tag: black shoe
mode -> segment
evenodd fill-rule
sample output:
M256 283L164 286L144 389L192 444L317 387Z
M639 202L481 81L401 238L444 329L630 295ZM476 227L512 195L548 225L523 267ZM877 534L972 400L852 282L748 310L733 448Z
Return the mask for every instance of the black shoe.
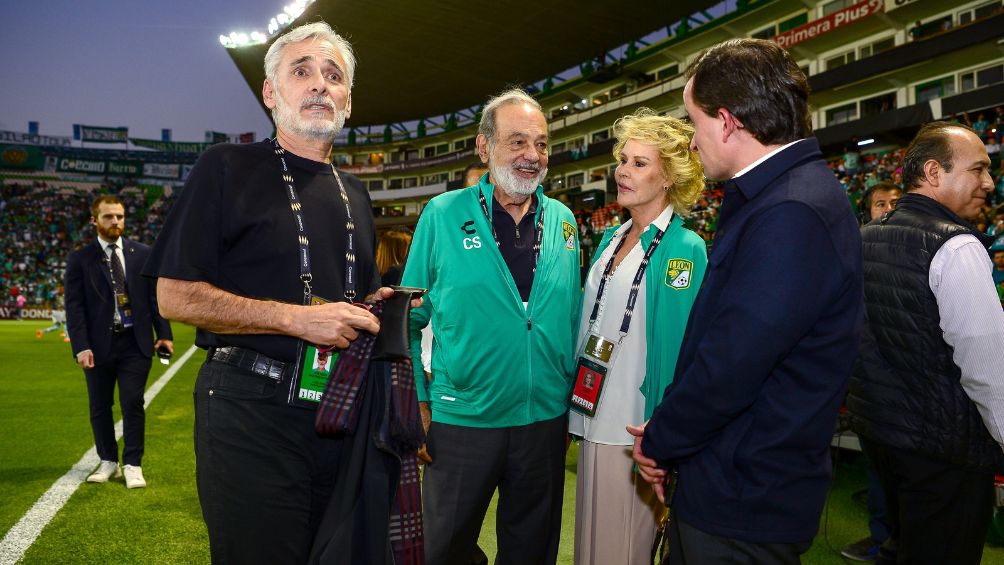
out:
M881 544L873 539L869 536L854 543L849 544L840 550L841 555L849 559L857 561L872 561L876 560Z

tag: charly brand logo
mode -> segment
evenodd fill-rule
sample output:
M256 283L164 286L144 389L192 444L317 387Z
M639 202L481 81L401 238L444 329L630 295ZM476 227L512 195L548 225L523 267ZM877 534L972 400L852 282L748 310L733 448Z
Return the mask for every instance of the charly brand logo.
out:
M567 221L562 222L563 237L566 249L575 251L575 236L577 231L576 227Z
M693 265L692 261L681 259L670 259L667 264L665 283L666 285L679 290L689 288Z
M461 226L461 230L467 235L474 235L473 237L465 237L462 241L463 247L468 250L473 249L481 248L482 244L480 236L476 236L476 231L473 220L468 220Z

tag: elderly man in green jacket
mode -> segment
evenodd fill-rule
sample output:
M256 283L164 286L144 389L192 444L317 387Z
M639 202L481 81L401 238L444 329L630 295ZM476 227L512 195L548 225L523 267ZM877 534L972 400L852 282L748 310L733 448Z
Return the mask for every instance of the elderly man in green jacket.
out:
M476 148L490 170L475 186L437 196L426 206L416 230L402 284L428 288L424 305L412 311L410 324L415 373L421 375L420 330L431 322L434 329L430 382L417 388L424 417L431 415L427 444L429 459L423 478L427 562L438 564L468 564L475 547L483 518L496 488L500 491L497 517L498 563L555 563L557 554L563 494L565 439L580 297L579 250L575 218L565 205L545 196L540 183L547 173L548 147L547 124L538 102L520 90L511 90L487 101L480 124Z

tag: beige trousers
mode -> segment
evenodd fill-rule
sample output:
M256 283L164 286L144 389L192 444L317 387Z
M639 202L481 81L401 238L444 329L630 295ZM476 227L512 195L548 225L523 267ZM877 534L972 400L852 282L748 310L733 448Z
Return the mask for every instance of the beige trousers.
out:
M577 469L574 557L575 565L644 565L649 564L658 521L666 511L649 485L635 472L630 446L605 445L582 441L579 446Z

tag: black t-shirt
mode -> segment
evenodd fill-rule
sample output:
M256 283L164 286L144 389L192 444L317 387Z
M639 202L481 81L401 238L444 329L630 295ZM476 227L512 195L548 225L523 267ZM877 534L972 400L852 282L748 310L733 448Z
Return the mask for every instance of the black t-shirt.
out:
M281 173L281 166L269 140L249 145L220 144L209 148L197 161L155 244L143 275L206 282L229 292L247 297L303 304L303 285L300 280L298 234ZM301 158L288 152L284 153L295 183L308 236L314 294L330 300L344 300L346 237L346 210L330 165ZM377 288L380 279L375 264L375 234L370 196L358 178L339 172L349 196L355 228L357 302ZM240 346L283 361L294 361L298 340L289 336L216 334L199 329L195 344L201 347Z

